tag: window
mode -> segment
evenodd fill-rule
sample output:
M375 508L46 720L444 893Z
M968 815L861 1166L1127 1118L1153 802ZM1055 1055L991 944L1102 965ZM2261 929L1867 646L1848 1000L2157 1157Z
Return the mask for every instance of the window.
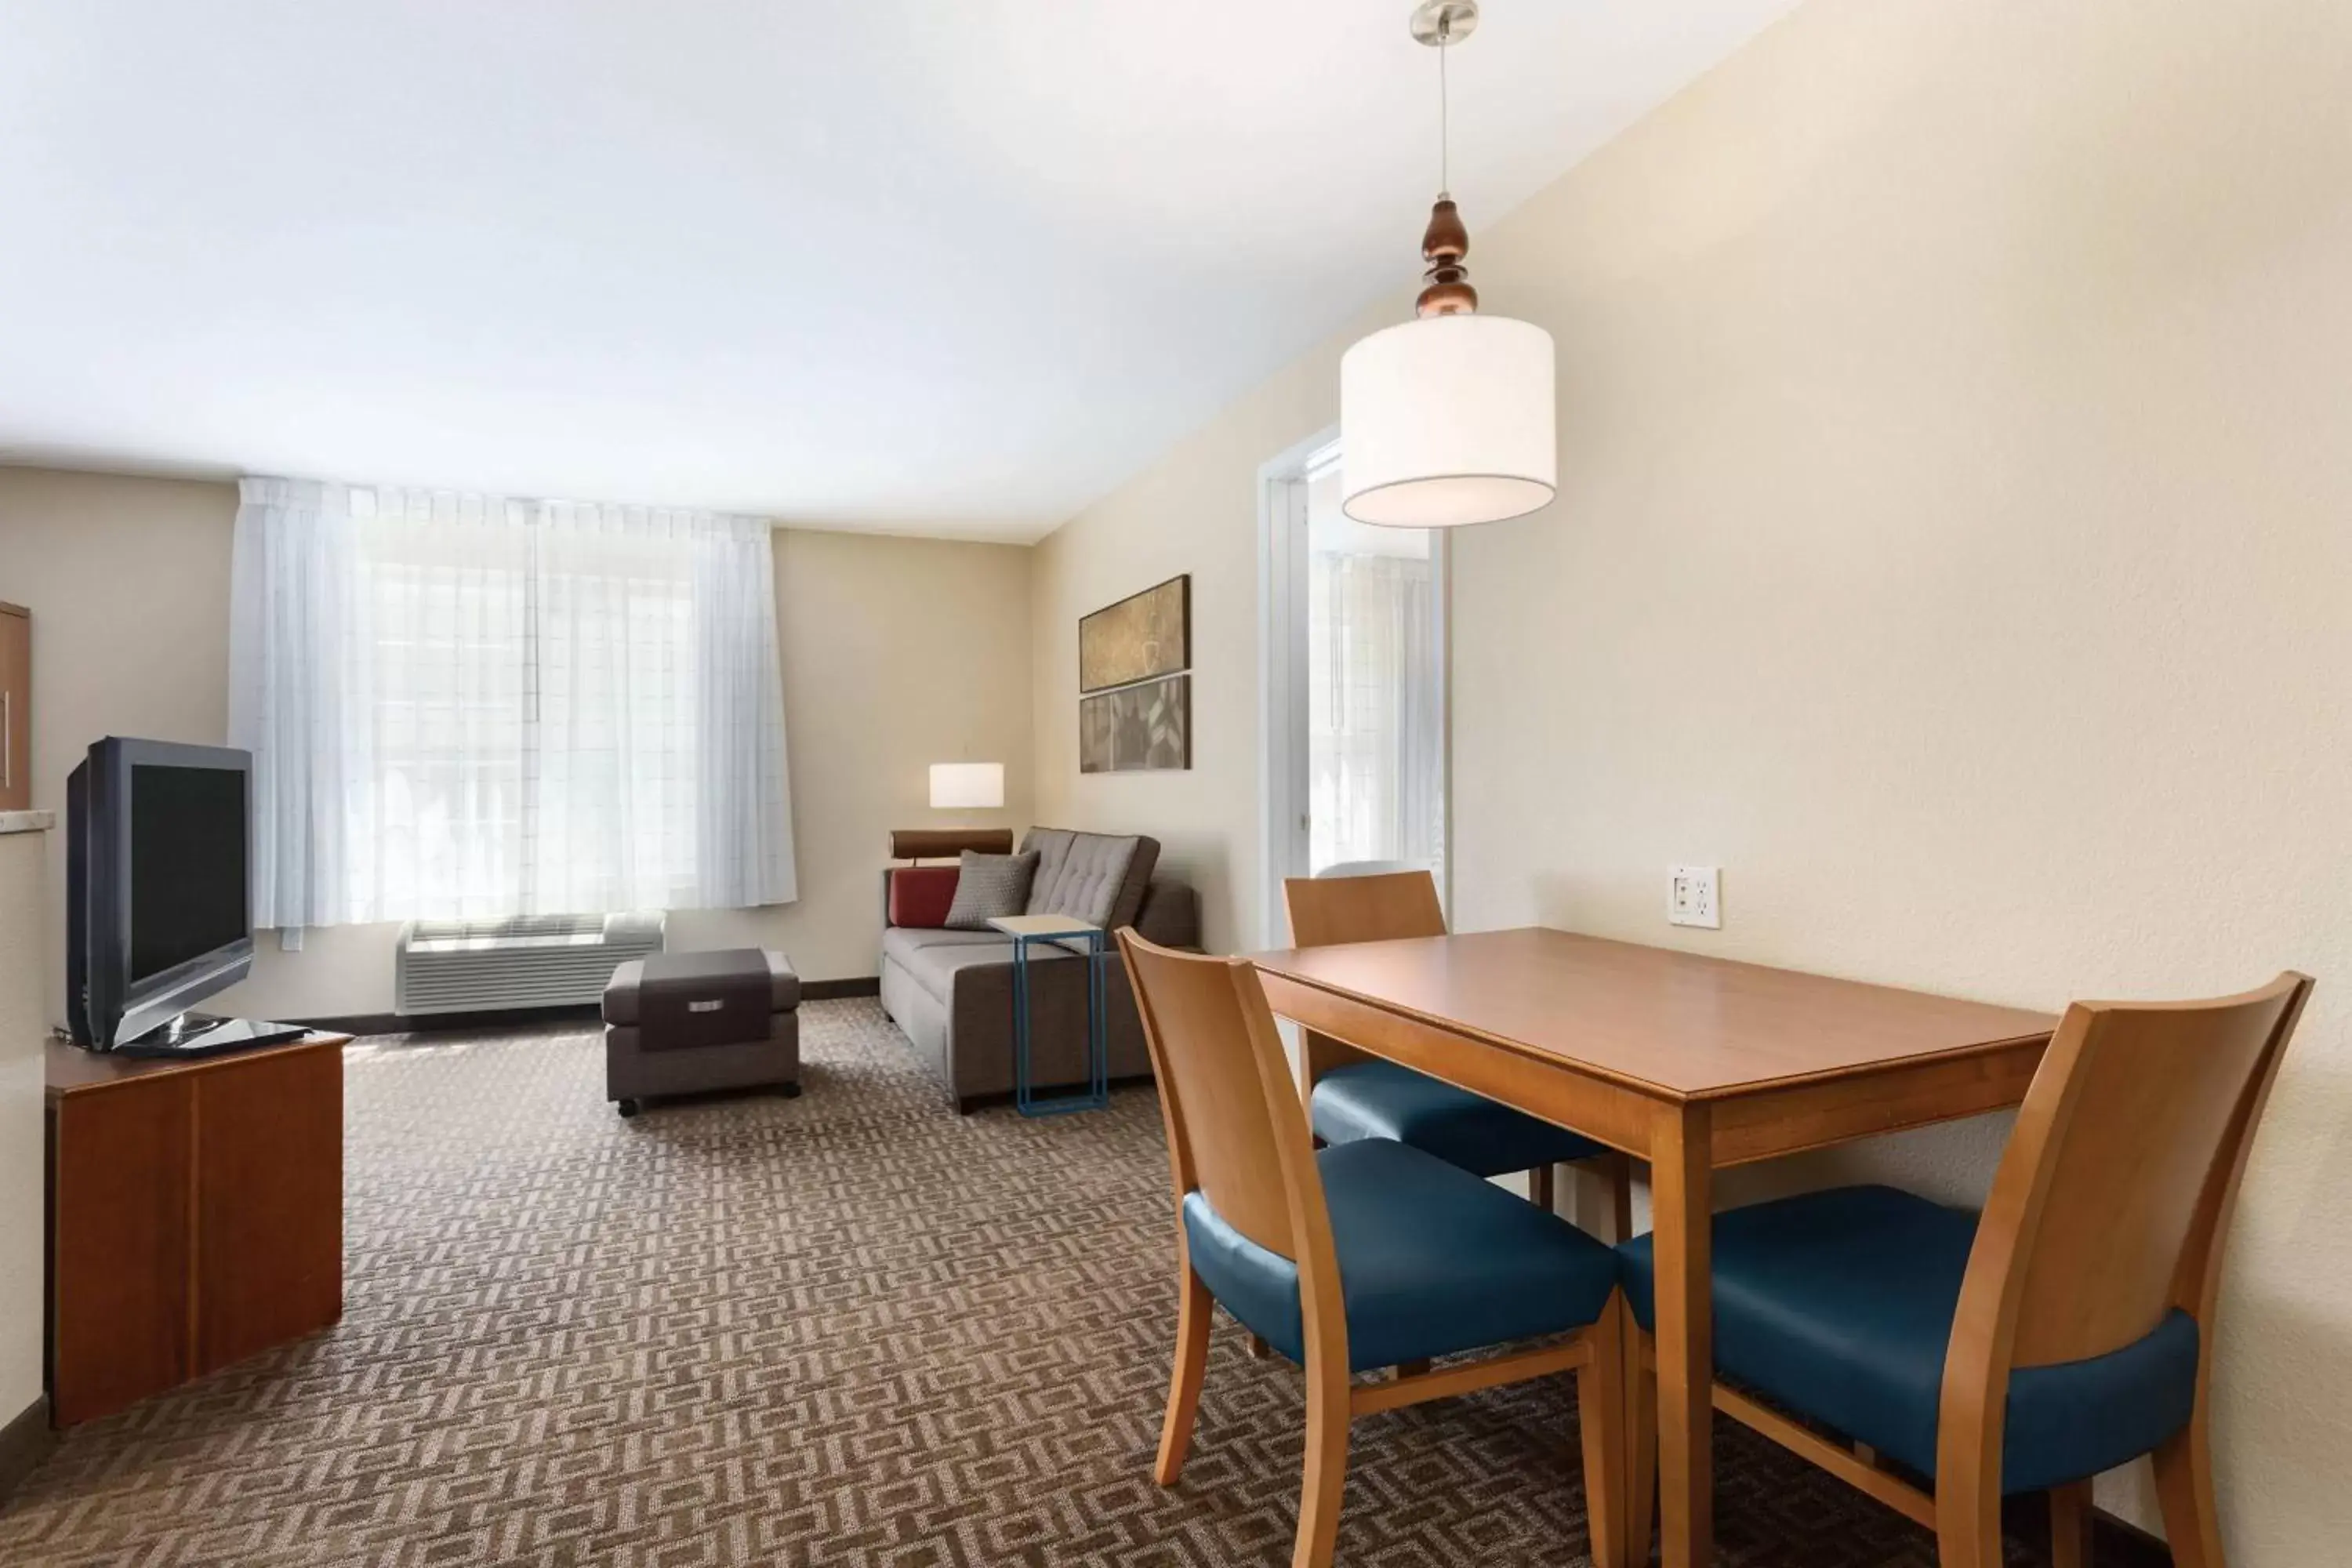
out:
M1442 871L1445 849L1445 810L1436 584L1429 531L1369 527L1350 521L1317 490L1336 490L1336 479L1310 486L1307 589L1308 800L1310 873L1348 863L1392 862Z
M319 507L239 510L238 724L256 753L263 826L256 901L265 924L570 913L782 901L793 896L771 553L765 524L711 516L296 486L323 494Z

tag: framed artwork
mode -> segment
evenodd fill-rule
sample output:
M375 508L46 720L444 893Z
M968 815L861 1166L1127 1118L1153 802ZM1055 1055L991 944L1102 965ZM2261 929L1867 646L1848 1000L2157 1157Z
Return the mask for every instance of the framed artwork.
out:
M1192 765L1190 730L1190 674L1179 674L1135 683L1080 699L1080 773L1189 769Z
M1100 691L1190 669L1190 576L1184 574L1086 616L1079 621L1079 680L1082 694Z

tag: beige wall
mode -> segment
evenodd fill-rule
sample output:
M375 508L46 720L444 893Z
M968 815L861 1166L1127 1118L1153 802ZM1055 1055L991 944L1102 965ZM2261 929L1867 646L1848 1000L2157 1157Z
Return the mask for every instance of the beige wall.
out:
M46 923L44 842L48 833L0 834L0 1426L7 1424L41 1397L43 1386L43 1308L45 1194L41 931Z
M2234 989L2294 964L2322 981L2249 1172L2219 1342L2220 1462L2233 1563L2284 1568L2337 1560L2352 1525L2352 8L2317 0L1814 1L1505 221L1474 219L1474 274L1490 306L1547 325L1559 342L1562 496L1545 514L1460 535L1454 558L1456 912L1472 928L1537 921L2020 1004ZM1336 418L1336 357L1351 331L1283 372L1047 542L1039 557L1040 815L1106 823L1170 815L1226 866L1210 930L1229 937L1255 882L1255 466ZM1074 682L1069 616L1183 566L1206 619L1201 769L1186 779L1076 781L1061 721ZM1943 1196L1980 1195L2004 1130L1997 1120L1890 1142L1771 1180L1887 1174ZM1665 867L1720 862L1727 923L1719 934L1663 924ZM2154 1522L2137 1475L2104 1481L2101 1500Z
M64 784L68 774L93 742L110 733L210 745L222 743L226 731L230 545L236 500L233 484L122 478L0 467L0 597L32 610L34 805L58 813L58 831L48 834L49 896L56 913L45 929L44 1004L50 1021L63 1021ZM267 943L257 968L265 975L279 955Z
M1155 836L1162 842L1162 868L1192 883L1202 892L1205 943L1213 951L1244 944L1236 916L1256 884L1260 857L1256 771L1259 749L1256 479L1258 465L1332 417L1316 398L1320 384L1294 374L1260 391L1107 499L1056 531L1034 550L1037 822L1059 826ZM1190 771L1080 774L1077 768L1077 622L1080 616L1182 572L1192 574L1192 710L1193 765Z
M787 910L683 912L672 917L675 944L700 948L752 943L783 948L806 977L875 975L881 931L880 879L891 827L1026 825L1034 743L1028 697L1030 614L1028 548L801 531L778 531L775 540L800 900ZM1006 764L1006 805L1003 811L932 814L928 803L929 763L996 760Z
M2317 3L1938 5L1818 0L1515 218L1487 252L1491 296L1550 325L1563 348L1562 500L1536 523L1467 533L1456 552L1457 888L1463 918L1481 925L1536 920L1658 941L1666 865L1721 863L1727 922L1721 937L1674 936L1731 955L2053 1007L2072 995L2179 995L2240 988L2294 964L2322 981L2251 1170L2219 1349L2221 1462L2234 1561L2258 1568L2328 1561L2352 1533L2352 1229L2341 1218L2352 1175L2352 917L2339 879L2352 860L2352 448L2344 441L2352 323L2352 14ZM1993 1121L1835 1158L1820 1173L1889 1176L1942 1197L1979 1198L2006 1124ZM2142 1476L2105 1482L2103 1501L2153 1523Z
M878 881L890 826L929 824L927 765L933 761L1002 760L1008 765L1006 810L967 818L1014 826L1026 821L1031 756L1028 550L1021 547L779 530L774 549L801 900L793 906L751 912L688 911L673 916L671 943L681 948L753 943L782 947L807 978L872 975L879 934ZM62 810L64 776L94 739L110 733L220 744L226 727L227 595L236 499L234 486L0 468L0 595L35 611L35 803ZM391 1011L394 924L311 930L300 953L281 952L273 935L261 938L254 976L215 1005L252 1016L314 1017ZM62 917L48 921L47 1014L62 1017ZM62 835L52 835L52 899L62 899Z

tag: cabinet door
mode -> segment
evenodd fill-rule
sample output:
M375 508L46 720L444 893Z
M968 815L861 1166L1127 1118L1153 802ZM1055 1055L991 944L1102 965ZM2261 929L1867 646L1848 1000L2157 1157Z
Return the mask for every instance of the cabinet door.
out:
M52 1259L50 1271L54 1419L62 1426L101 1416L185 1381L192 1373L192 1105L188 1075L176 1073L66 1096L51 1106Z
M197 1073L196 1227L197 1337L194 1371L199 1375L333 1323L341 1315L342 1187L342 1076L340 1047L320 1045L224 1060Z
M27 810L31 804L30 648L29 616L13 607L0 608L0 810Z

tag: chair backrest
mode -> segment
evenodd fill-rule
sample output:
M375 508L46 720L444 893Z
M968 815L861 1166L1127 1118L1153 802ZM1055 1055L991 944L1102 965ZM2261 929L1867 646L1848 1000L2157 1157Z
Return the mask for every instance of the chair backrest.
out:
M1223 1219L1252 1242L1304 1265L1319 1226L1322 1252L1329 1251L1328 1223L1305 1115L1289 1083L1288 1065L1255 969L1247 960L1184 954L1144 941L1129 928L1118 932L1160 1093L1177 1201L1197 1188Z
M1294 945L1301 947L1446 934L1446 923L1433 876L1426 869L1337 879L1287 879L1284 886Z
M1980 1359L1983 1374L2005 1381L2009 1368L2082 1360L2117 1350L2149 1332L2173 1307L2210 1319L2223 1240L2249 1148L2281 1059L2313 983L2292 972L2259 990L2218 1000L2173 1004L2077 1004L2067 1010L2027 1096L1983 1215L1964 1288L1947 1376Z

